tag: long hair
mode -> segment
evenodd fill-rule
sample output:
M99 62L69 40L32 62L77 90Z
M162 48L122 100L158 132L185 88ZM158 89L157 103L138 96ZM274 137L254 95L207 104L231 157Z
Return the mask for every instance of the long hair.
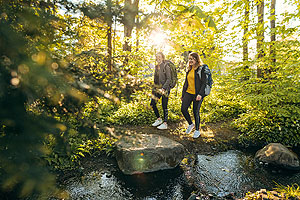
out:
M164 62L165 61L165 57L163 53L161 52L156 53L156 56L159 55L161 55L163 60L161 61ZM157 64L155 67L156 71L157 70L159 69L159 65Z
M199 66L203 65L203 62L200 57L198 53L194 52L192 52L188 55L192 57L196 60L196 68L195 68L196 70ZM188 62L187 71L190 71L192 67L190 64L190 62Z
M156 56L159 55L161 55L163 59L164 62L165 58L165 55L161 52L156 53Z

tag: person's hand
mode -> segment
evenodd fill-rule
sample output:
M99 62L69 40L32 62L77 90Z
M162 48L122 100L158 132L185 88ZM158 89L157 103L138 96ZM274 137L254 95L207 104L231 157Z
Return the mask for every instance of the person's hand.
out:
M202 97L200 96L202 95L197 95L196 97L196 101L200 101Z
M162 88L161 91L162 95L163 93L164 95L166 90Z

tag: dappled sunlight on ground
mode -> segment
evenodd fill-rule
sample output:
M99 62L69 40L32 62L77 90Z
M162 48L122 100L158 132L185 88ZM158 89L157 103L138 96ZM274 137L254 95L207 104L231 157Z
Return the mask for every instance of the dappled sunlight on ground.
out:
M200 138L195 139L192 137L194 131L190 134L187 135L185 132L188 125L186 121L183 120L178 122L172 123L168 123L168 130L158 130L157 128L150 125L142 125L132 126L134 125L115 126L108 128L108 129L112 137L119 138L124 135L154 134L156 134L167 137L184 145L184 146L188 152L193 153L191 152L203 153L203 154L215 151L222 151L226 148L230 149L231 144L236 142L237 137L238 133L230 129L226 123L207 123L204 125L202 125L200 130L201 134Z
M210 138L215 137L215 135L212 129L211 128L207 128L207 130L203 131L201 129L201 137L206 137Z

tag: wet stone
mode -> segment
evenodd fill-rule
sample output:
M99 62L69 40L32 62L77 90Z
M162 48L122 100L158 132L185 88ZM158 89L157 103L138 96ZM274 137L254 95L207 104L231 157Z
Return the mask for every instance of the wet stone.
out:
M174 168L179 165L184 157L184 149L183 145L177 142L165 137L159 135L151 134L138 134L140 135L128 136L123 136L116 144L116 151L115 153L118 165L122 172L129 175L142 173L147 172L152 172L166 169L170 169Z
M298 155L293 152L283 145L279 143L270 143L268 145L256 152L255 159L256 159L258 163L264 163L266 166L269 165L276 167L289 169L294 170L299 170L300 168L300 164L299 160Z

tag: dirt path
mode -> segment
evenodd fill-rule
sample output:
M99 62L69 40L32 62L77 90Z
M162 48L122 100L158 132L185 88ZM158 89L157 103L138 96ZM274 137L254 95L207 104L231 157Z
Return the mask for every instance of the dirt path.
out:
M237 142L238 133L229 128L228 122L216 123L208 123L200 129L201 133L200 137L196 139L192 138L193 132L189 135L185 134L186 127L188 126L187 122L182 121L175 123L168 123L168 130L160 130L155 127L149 125L131 126L116 126L108 128L112 135L116 137L119 137L124 134L128 135L135 134L156 134L164 136L174 140L184 145L188 154L213 154L218 152L236 148Z

